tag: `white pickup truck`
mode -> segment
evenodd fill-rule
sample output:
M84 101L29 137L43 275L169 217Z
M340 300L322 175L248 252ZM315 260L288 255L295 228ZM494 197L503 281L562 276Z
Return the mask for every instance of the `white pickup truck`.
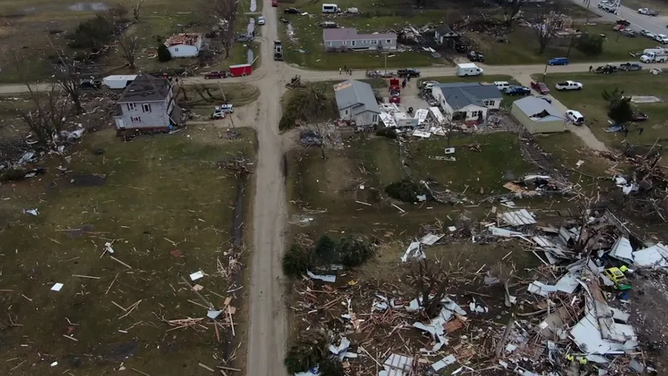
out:
M664 52L649 52L644 54L640 57L640 61L643 63L664 63L668 61L668 55Z
M573 81L563 81L565 82L560 82L555 84L555 88L560 91L567 90L581 90L583 87L582 83L577 82Z

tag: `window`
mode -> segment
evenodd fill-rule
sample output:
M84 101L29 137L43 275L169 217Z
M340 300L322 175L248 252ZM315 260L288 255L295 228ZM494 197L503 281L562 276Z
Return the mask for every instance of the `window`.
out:
M149 104L143 104L142 107L144 113L149 112L151 112L151 105Z
M179 51L178 48L173 49L176 51L174 52L178 52Z
M377 40L373 40L372 39L371 44L375 44L373 45L377 44L378 41Z
M327 45L329 47L333 46L332 45L332 42L329 42L328 40Z
M128 103L127 105L127 109L130 111L134 111L136 110L136 106L135 103Z
M134 124L134 122L141 122L141 118L138 116L133 116L132 118L131 116L131 120Z
M391 42L390 38L389 40L388 38L386 41L387 44L390 44Z
M376 123L377 121L377 115L374 114L372 118L372 122Z
M483 102L485 106L493 106L495 105L495 101L493 100L487 100Z
M348 110L345 110L345 115L348 115Z
M352 42L351 40L351 45L354 46L356 45L356 41L354 39Z

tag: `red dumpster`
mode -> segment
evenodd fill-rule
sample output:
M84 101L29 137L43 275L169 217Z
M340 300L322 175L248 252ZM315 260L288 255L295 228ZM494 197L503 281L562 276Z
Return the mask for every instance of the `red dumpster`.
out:
M232 65L230 66L229 67L230 76L234 77L251 75L252 71L252 65L248 64L240 64L236 65Z

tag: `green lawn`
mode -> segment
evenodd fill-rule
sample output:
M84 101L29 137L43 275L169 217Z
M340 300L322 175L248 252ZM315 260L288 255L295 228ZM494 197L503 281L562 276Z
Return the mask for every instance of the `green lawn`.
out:
M520 151L516 134L501 132L484 135L454 136L451 141L451 146L456 148L455 155L457 161L453 162L429 159L431 157L444 155L444 148L449 147L446 139L431 139L410 143L410 152L414 160L410 165L416 180L431 178L453 191L461 192L468 186L466 196L473 197L479 195L482 187L484 191L483 196L498 193L508 192L503 186L504 182L502 178L508 172L512 172L516 177L536 169L524 160ZM481 152L470 151L466 145L476 143L481 144Z
M232 228L233 210L237 197L238 181L230 172L218 168L216 163L229 156L244 154L253 159L255 134L247 129L241 131L241 138L231 141L218 138L213 130L190 128L178 134L145 136L124 143L110 130L85 135L82 143L67 151L72 156L71 173L61 176L55 167L64 163L59 157L45 158L40 165L47 167L48 173L22 182L0 186L0 216L3 272L0 278L3 290L2 297L6 320L9 315L19 325L3 332L5 370L16 366L15 374L52 375L54 370L49 364L57 360L57 373L74 368L77 375L101 375L116 372L120 364L154 375L195 375L201 372L199 361L215 369L222 348L211 326L174 330L164 320L206 317L207 309L188 301L203 303L181 278L200 270L207 275L196 282L203 287L201 294L217 307L221 308L228 287L229 281L217 273L216 260L226 263ZM102 185L72 184L83 179L92 180L93 174L107 178ZM103 254L105 242L113 242L114 256L128 267ZM49 291L54 282L65 284L60 292ZM39 209L39 216L24 214L22 209ZM126 309L141 299L136 309L127 313L116 304ZM238 310L236 323L245 322Z
M587 31L592 34L606 34L606 39L603 46L603 52L597 56L588 56L579 51L574 45L569 51L570 38L554 38L551 43L543 54L539 54L539 45L534 31L530 28L515 26L513 32L507 36L509 43L499 43L488 37L480 34L468 33L482 45L480 49L485 55L485 63L492 65L545 64L547 60L553 57L567 56L571 62L603 62L633 60L629 53L641 51L646 48L654 47L658 44L644 37L629 38L613 31L611 24L601 24L579 27L583 31Z
M607 104L600 94L605 90L611 91L618 87L628 96L640 95L644 96L653 95L665 100L668 96L668 87L663 76L650 75L647 70L638 72L622 72L611 75L598 75L586 73L572 74L548 74L546 82L551 88L556 82L567 79L575 80L583 83L585 89L575 92L559 92L553 89L552 94L566 106L582 112L586 119L587 124L598 138L609 146L617 148L622 146L622 142L625 138L624 133L607 133L603 130L609 126L607 114ZM668 125L668 107L664 102L654 104L633 104L636 109L649 115L649 120L641 123L635 123L630 126L629 141L635 144L651 146L658 138L660 142L665 142ZM640 128L644 129L642 135L639 134Z

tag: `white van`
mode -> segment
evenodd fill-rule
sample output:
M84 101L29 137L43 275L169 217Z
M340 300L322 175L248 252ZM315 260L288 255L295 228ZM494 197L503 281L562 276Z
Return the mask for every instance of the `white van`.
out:
M458 64L457 67L457 76L463 77L470 76L476 76L481 75L483 74L483 70L472 63L464 63L462 64Z
M584 116L579 112L574 110L567 110L566 114L568 118L572 123L576 125L580 125L584 124L585 120Z
M510 87L510 86L509 82L505 81L495 81L494 84L497 88L498 89L501 91L505 90L505 89Z
M339 9L337 4L322 4L322 13L337 13Z

